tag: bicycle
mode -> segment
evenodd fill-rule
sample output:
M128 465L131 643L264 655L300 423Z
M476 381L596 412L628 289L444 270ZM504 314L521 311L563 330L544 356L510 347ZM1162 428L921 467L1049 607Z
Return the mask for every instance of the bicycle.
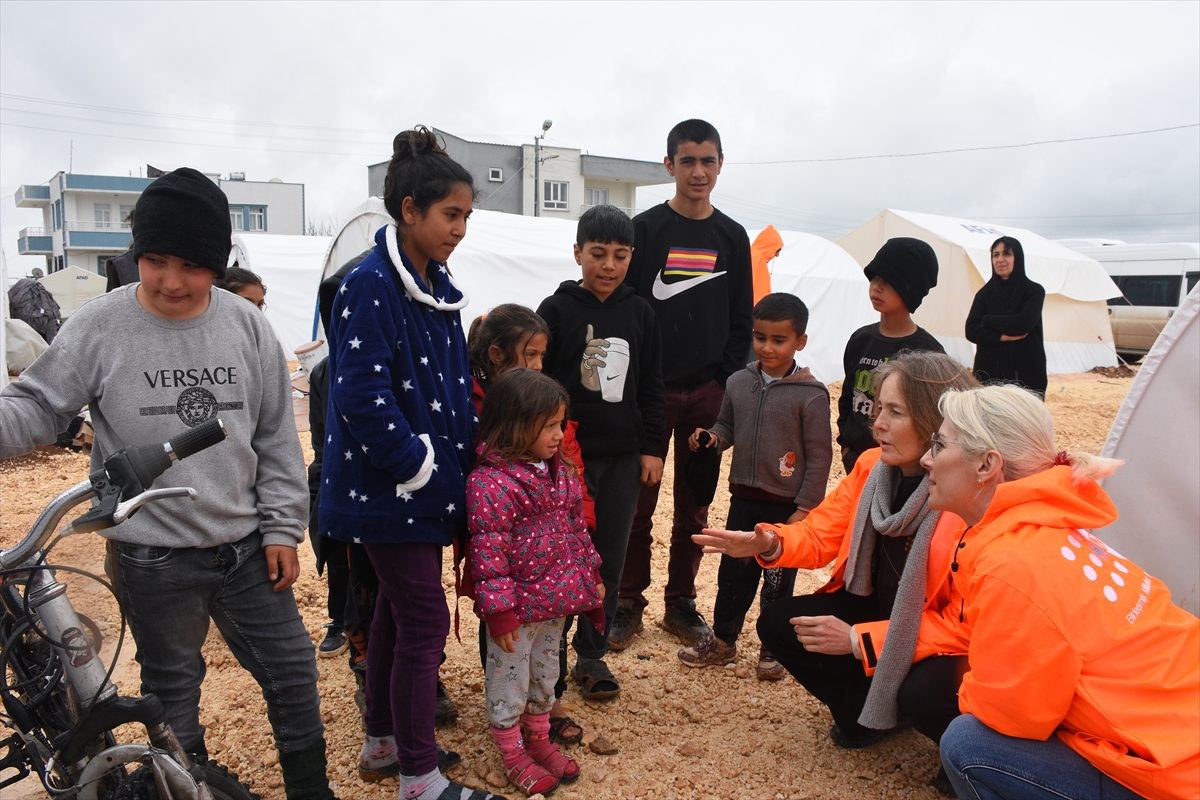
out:
M116 596L112 584L80 569L45 562L54 545L69 535L95 532L119 525L147 503L174 497L198 497L191 487L152 489L151 484L175 462L222 441L226 434L220 419L213 419L161 445L131 446L110 456L90 477L63 492L48 504L21 543L0 552L0 669L4 724L17 732L0 742L0 790L35 773L51 798L77 797L81 800L257 800L257 796L231 772L214 761L195 765L169 727L161 701L154 694L122 698L111 680L127 624L123 614L112 662L106 668L99 655L103 639L99 626L75 610L56 572L67 572L95 579ZM149 743L118 743L112 730L134 721L146 727ZM56 539L49 541L69 510L94 498L94 506L64 527ZM14 769L17 774L3 779L4 771Z

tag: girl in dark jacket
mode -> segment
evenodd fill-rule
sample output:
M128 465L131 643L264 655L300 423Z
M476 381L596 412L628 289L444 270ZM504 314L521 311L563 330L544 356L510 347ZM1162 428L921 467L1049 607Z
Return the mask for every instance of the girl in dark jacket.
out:
M975 377L982 383L1015 383L1044 397L1047 385L1046 359L1043 339L1042 310L1045 298L1045 288L1026 277L1023 249L1018 239L1005 236L996 240L991 248L993 276L976 295L966 321L966 338L977 346L974 367Z

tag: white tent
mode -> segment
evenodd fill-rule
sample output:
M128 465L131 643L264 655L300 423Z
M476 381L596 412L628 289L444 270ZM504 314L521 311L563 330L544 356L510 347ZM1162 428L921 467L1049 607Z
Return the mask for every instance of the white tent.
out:
M888 209L837 241L864 267L890 237L911 237L927 241L935 250L939 264L939 281L914 316L915 321L936 336L949 354L968 366L974 361L974 345L965 339L965 321L975 294L991 276L990 245L1001 235L1013 236L1023 244L1027 275L1046 289L1043 323L1048 372L1055 373L1085 372L1096 366L1115 366L1117 362L1106 304L1107 298L1119 296L1119 290L1097 261L1026 230L956 218Z
M321 275L322 259L330 245L331 237L238 233L233 236L229 263L237 262L242 267L259 275L267 288L266 315L288 358L295 359L294 349L311 340L314 307Z
M846 343L852 333L860 327L878 321L878 315L871 306L868 294L868 283L861 268L847 252L832 242L812 234L790 231L779 231L785 244L777 257L769 263L772 292L789 292L800 298L809 309L808 345L797 357L798 363L808 367L817 379L827 383L844 379L843 358ZM759 231L749 231L750 240L754 241Z
M59 305L61 314L65 319L89 300L105 293L107 284L106 278L96 273L85 270L77 266L70 266L38 279L51 293Z
M6 321L9 315L7 293L8 288L7 269L7 261L5 252L0 247L0 286L4 293L0 298L0 389L9 383L7 356L7 326Z
M447 262L456 282L469 298L469 304L462 312L463 320L469 321L502 303L518 303L534 309L564 280L580 278L580 270L572 257L576 223L564 220L529 217L476 209L470 217L467 234ZM374 245L373 234L391 220L379 198L370 198L353 210L331 243L325 257L323 275L332 275L345 263ZM319 330L316 338L325 338Z
M1200 615L1200 400L1200 286L1195 287L1179 307L1147 355L1116 416L1103 450L1103 455L1123 459L1126 463L1102 483L1118 510L1120 519L1099 532L1105 542L1166 583L1175 603L1194 615Z

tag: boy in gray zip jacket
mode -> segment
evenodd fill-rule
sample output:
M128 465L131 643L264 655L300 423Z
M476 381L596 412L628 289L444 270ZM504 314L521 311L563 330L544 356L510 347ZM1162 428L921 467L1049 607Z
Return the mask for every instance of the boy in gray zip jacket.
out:
M756 360L729 378L718 419L703 446L734 449L729 479L731 499L727 530L752 530L757 522L799 522L824 499L832 458L829 390L806 369L795 365L795 353L806 346L808 311L802 300L785 292L766 295L753 309L753 341ZM776 568L763 570L756 560L722 556L713 621L714 636L678 653L684 664L695 667L734 663L737 655L736 642L758 587L760 574L764 576L760 605L763 609L779 598L792 596L796 569ZM761 648L758 669L759 680L779 680L785 670L765 648ZM697 451L703 429L697 428L688 443Z

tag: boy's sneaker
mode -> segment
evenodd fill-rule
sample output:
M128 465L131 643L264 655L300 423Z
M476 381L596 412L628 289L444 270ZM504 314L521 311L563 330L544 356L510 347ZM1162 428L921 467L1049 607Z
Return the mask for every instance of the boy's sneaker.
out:
M676 636L684 646L695 646L707 639L713 638L713 633L703 618L696 609L694 598L679 598L679 608L673 609L668 609L661 624L665 631Z
M777 681L782 679L786 673L786 671L782 664L763 646L760 651L757 669L757 677L759 681Z
M340 654L348 648L348 641L341 624L334 622L325 624L326 634L318 648L318 655L323 658L333 657Z
M714 636L710 636L695 645L683 649L678 652L678 659L689 667L723 666L737 662L737 650L736 645L731 645Z
M435 724L437 726L447 725L456 721L459 715L456 705L449 696L443 682L439 679L437 683L436 693Z
M642 609L633 599L621 598L618 602L608 641L609 649L613 651L620 651L626 649L630 645L637 634L643 631Z

